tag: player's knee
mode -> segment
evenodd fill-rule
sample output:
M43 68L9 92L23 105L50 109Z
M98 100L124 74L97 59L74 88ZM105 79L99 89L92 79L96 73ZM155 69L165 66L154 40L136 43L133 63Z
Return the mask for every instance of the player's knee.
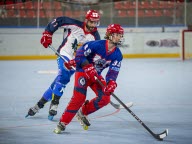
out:
M71 103L74 103L77 107L81 107L85 101L86 97L85 95L75 91L74 94L74 95L71 100Z
M103 104L103 106L105 106L110 103L110 96L105 96L102 98Z
M70 101L67 107L66 111L69 112L73 113L75 110L77 112L80 107L82 106L85 101L86 98L85 95L75 92L74 92L73 96Z
M60 96L64 95L63 94L63 92L66 86L64 84L57 82L53 85L53 87L52 91L55 95Z

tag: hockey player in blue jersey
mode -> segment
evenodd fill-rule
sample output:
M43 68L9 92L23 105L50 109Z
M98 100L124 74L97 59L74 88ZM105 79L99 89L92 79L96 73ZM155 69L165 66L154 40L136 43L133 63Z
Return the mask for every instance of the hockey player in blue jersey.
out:
M59 100L63 94L63 91L70 80L70 77L74 74L74 70L70 70L71 66L75 66L74 58L77 47L89 41L94 40L100 40L100 36L97 30L97 26L99 25L100 21L100 17L98 12L94 10L89 10L86 14L84 22L67 17L59 17L50 22L45 29L45 30L42 35L41 42L42 45L46 48L50 45L52 44L52 37L54 32L60 27L64 29L64 38L62 42L57 51L69 62L64 64L64 60L63 59L59 57L57 58L58 70L58 74L50 86L44 93L40 100L39 100L35 106L30 108L26 117L29 116L33 116L49 101L51 101L48 118L52 121L53 117L57 114L57 108L59 104Z
M118 45L122 43L124 31L122 27L118 24L112 24L108 26L105 36L105 40L100 40L88 42L81 47L77 50L75 60L76 64L75 81L73 95L69 103L61 117L60 121L54 131L54 132L58 134L65 130L66 125L70 123L75 114L82 124L88 128L90 124L86 116L94 112L107 105L110 101L110 96L117 86L116 80L120 70L121 64L123 57ZM87 88L90 87L96 95L93 99L85 102L86 98ZM101 73L107 67L109 68L104 80ZM103 86L101 86L95 78L96 77L102 82Z

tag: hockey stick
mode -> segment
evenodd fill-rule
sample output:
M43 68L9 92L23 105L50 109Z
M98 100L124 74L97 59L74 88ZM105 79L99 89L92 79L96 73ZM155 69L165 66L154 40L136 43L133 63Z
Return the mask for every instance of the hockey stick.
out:
M111 100L110 103L114 108L119 109L124 109L124 107L122 105L113 103ZM133 102L129 102L125 104L126 106L130 108L131 107L133 106Z
M122 101L113 93L110 94L125 108L138 122L155 138L161 141L164 139L162 138L165 138L168 134L168 129L167 129L161 133L160 134L156 134L149 129L144 123L144 122L135 115ZM96 77L95 77L98 82L101 86L104 86L102 82Z
M49 45L49 48L53 50L56 54L66 62L68 61L56 50L53 46ZM111 101L110 102L110 103L114 108L118 109L123 108L120 104L116 104ZM127 103L126 102L126 107L130 107L133 106L133 103L131 102ZM75 67L72 67L73 70L75 70Z

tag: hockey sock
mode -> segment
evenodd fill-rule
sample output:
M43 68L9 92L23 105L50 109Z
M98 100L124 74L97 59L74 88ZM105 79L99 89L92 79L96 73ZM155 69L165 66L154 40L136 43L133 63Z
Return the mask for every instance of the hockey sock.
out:
M62 96L58 96L54 94L52 94L52 99L51 103L54 105L58 105L59 103L59 101L61 97Z
M39 107L39 108L43 108L44 106L47 102L47 100L43 97L42 97L37 104Z

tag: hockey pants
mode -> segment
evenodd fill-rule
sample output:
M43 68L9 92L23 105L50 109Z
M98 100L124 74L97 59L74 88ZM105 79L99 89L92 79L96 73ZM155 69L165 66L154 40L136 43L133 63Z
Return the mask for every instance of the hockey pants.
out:
M64 60L62 58L58 57L57 59L58 69L58 74L55 79L50 86L45 92L43 95L44 99L47 99L45 100L50 101L52 98L52 94L54 94L58 96L62 96L63 94L64 89L69 82L71 77L74 73L74 70L70 70L70 71L65 68L64 65ZM66 56L65 58L67 59Z
M108 95L104 95L103 91L102 93L102 88L98 82L92 82L87 79L84 72L76 72L75 75L75 81L73 95L67 107L62 115L60 119L60 121L65 123L66 125L70 123L73 118L80 108L81 107L82 107L82 111L84 115L88 115L94 112L107 105L110 101L110 96ZM96 97L85 103L87 90L88 86L89 87L93 90L96 95Z

